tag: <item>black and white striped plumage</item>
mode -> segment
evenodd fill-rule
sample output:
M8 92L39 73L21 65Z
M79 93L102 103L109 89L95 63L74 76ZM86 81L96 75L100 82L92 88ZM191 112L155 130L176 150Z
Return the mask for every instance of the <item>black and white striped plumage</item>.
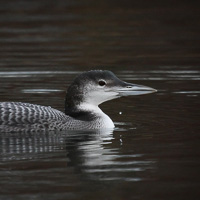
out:
M0 102L0 132L36 132L40 131L63 130L70 130L110 128L114 128L114 124L110 118L97 106L106 101L117 98L121 96L145 94L157 91L148 87L131 84L120 80L110 71L95 70L93 71L85 72L76 77L73 82L69 87L67 91L65 105L65 113L62 112L47 106L43 106L26 103L14 102Z
M63 130L86 129L95 129L95 126L101 128L101 121L93 123L88 121L77 120L69 116L62 112L52 108L44 106L26 103L16 102L2 102L0 105L0 131L7 132L17 132L21 131L26 132L32 132L57 130L61 131Z
M7 131L21 130L40 129L49 129L51 123L58 122L62 123L70 119L70 117L61 112L50 107L43 106L26 103L14 102L3 102L1 103L0 104L0 128Z

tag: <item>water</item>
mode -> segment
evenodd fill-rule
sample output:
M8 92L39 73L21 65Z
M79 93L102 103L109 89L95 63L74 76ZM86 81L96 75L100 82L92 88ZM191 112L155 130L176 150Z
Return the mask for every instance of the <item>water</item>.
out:
M60 110L64 110L64 101L66 89L76 75L84 71L98 68L111 70L122 79L129 82L146 85L158 89L157 93L148 95L122 98L105 103L101 107L115 122L117 128L113 131L106 131L52 132L43 134L1 133L0 138L0 199L6 200L11 199L111 199L119 200L124 199L199 199L200 175L200 126L199 122L200 92L199 19L199 6L197 2L173 1L94 1L14 1L1 1L0 12L0 101L19 101L51 106Z

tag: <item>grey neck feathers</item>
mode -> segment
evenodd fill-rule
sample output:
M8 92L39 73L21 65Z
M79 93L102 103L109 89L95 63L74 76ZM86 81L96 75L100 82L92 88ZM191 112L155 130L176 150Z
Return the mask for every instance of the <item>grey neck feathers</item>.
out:
M80 91L80 87L78 90L78 87L76 85L72 85L68 88L65 101L65 114L74 118L75 119L85 121L91 121L95 119L96 118L95 114L88 111L78 109L78 107L83 100L83 95Z

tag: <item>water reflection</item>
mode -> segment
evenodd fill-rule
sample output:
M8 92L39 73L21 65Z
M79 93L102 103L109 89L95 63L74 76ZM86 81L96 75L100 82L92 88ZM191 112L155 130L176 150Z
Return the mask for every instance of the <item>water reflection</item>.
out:
M36 75L39 76L47 76L58 75L69 74L67 75L75 74L79 74L83 71L71 71L67 70L69 71L6 71L0 72L0 77L5 78L22 77L32 77Z
M124 80L200 80L200 71L198 70L147 70L143 71L129 70L120 70L119 74L118 72L120 78ZM74 75L82 73L84 71L69 71L71 70L63 71L57 71L59 70L51 71L48 70L44 71L6 71L0 72L0 77L5 78L23 77L23 78L36 76L40 77L40 76L44 77L48 77L66 75Z
M29 133L1 133L0 138L0 144L1 148L0 150L1 156L1 160L4 161L11 160L32 159L34 155L36 158L38 153L48 153L57 151L58 149L62 149L63 147L67 145L72 146L69 144L73 143L75 146L75 142L89 140L95 140L99 139L99 142L103 140L100 140L101 137L106 137L109 139L112 139L106 135L108 134L112 134L112 132L103 132L106 133L100 136L100 132L91 131L85 132L71 131L67 131L69 132L62 132L58 133L54 132L42 133L35 134Z
M21 92L24 93L47 93L58 92L62 92L62 90L54 89L22 89Z
M198 70L147 70L143 71L129 70L130 71L124 70L126 71L122 71L122 75L119 77L125 80L200 80L200 71Z
M54 157L54 163L51 167L57 167L56 162L63 162L67 164L67 168L73 167L75 172L81 175L84 179L95 180L117 180L136 181L140 181L143 179L137 175L138 173L154 168L155 161L147 160L143 160L143 154L121 154L120 149L121 145L123 145L121 137L115 139L113 135L113 130L102 130L100 131L76 131L60 132L58 133L54 132L35 134L28 133L24 134L20 133L2 133L0 136L0 156L1 166L12 164L13 161L32 160L43 163L45 159ZM66 169L66 164L61 167ZM26 167L27 163L23 165ZM115 145L117 141L118 145Z

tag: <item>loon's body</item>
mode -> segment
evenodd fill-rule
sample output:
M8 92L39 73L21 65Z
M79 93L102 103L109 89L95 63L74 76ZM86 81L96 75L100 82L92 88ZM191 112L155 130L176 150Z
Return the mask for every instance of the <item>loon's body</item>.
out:
M108 115L102 112L98 105L106 101L117 98L121 96L145 94L157 91L152 88L132 84L124 82L117 78L112 72L108 71L95 70L93 71L85 72L75 78L74 82L69 87L67 91L65 103L65 113L49 107L26 103L16 102L0 102L0 132L11 132L30 131L32 132L58 130L74 130L91 129L114 128L114 124Z
M111 119L105 114L101 111L97 113L84 113L83 110L80 114L83 118L80 116L76 118L68 115L58 110L54 109L50 107L32 104L27 103L13 102L4 102L0 104L0 111L1 115L0 120L0 130L7 132L31 131L50 130L72 130L89 129L110 128L114 128L114 125Z

